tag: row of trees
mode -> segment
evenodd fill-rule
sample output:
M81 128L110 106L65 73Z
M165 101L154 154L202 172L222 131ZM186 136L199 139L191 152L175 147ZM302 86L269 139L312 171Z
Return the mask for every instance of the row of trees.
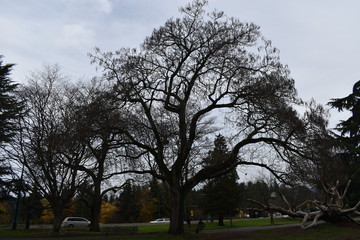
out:
M4 154L11 162L13 166L17 165L24 170L22 176L26 183L28 188L20 191L28 191L34 188L46 200L54 215L54 231L58 233L63 217L64 209L69 208L73 198L78 195L91 210L92 230L97 231L99 227L99 217L102 198L108 191L116 191L121 188L117 181L115 186L105 182L117 175L122 166L112 163L115 159L114 155L119 153L113 152L119 141L119 137L110 128L110 124L114 123L111 127L116 125L116 116L109 116L109 110L102 103L105 99L100 98L99 87L94 85L75 85L70 83L61 75L59 66L46 66L42 71L35 73L28 78L28 83L21 86L17 96L24 105L23 117L19 118L16 125L19 130L10 143L6 145Z
M305 113L301 115L294 109L303 103L297 96L293 80L286 65L281 64L277 50L261 34L258 26L227 17L221 12L205 12L206 1L196 0L180 10L184 17L169 20L147 37L139 49L121 49L115 52L104 53L98 49L89 57L104 74L88 83L72 83L62 75L58 66L48 66L28 77L28 82L20 86L16 92L4 89L4 93L12 93L9 102L16 114L6 118L9 128L2 130L2 160L3 166L12 166L18 177L13 179L23 180L21 192L35 189L47 202L54 214L54 231L58 233L64 211L75 196L91 209L91 231L99 231L99 219L102 200L107 193L117 191L129 182L156 178L166 189L171 222L169 232L173 234L181 234L184 230L185 197L199 184L207 183L207 191L216 191L218 185L236 177L235 170L238 166L256 166L265 168L281 181L294 184L305 182L314 185L339 179L347 174L336 176L327 173L339 173L339 167L358 165L358 138L350 145L347 138L341 139L350 160L344 163L336 153L336 140L327 127L326 110L313 102L306 105ZM358 117L358 95L354 94L353 100L345 99L333 102L335 107L349 109ZM351 141L360 132L350 129L358 120L342 123L343 136L350 132ZM2 181L11 183L3 177L10 169L3 167ZM217 148L211 150L211 143L215 138ZM6 116L2 107L0 117ZM4 160L12 162L6 165Z
M211 183L205 184L201 189L191 191L185 199L185 210L186 218L193 220L205 219L210 221L218 219L219 225L224 225L224 217L229 218L262 217L268 216L269 212L253 211L249 209L257 206L247 199L256 199L262 202L276 204L282 206L284 205L281 200L279 195L273 196L273 194L279 191L284 193L293 207L318 194L305 187L289 187L285 185L279 185L272 181L264 181L267 179L259 179L254 182L239 183L229 179L225 182L220 180L218 184ZM102 201L100 218L99 219L101 223L124 223L147 222L156 218L169 217L169 212L165 188L160 183L154 188L154 181L144 185L128 182L118 194L113 193L106 195ZM21 211L19 211L19 220L24 223L30 216L32 224L52 224L54 219L52 210L46 208L47 203L37 192L32 192L31 195L24 197L21 205ZM90 217L90 213L89 209L83 202L78 199L74 198L70 207L64 210L65 216L79 216ZM0 214L0 223L3 224L9 223L14 213L14 203L11 199L6 201L2 201L3 210ZM226 187L227 191L222 190L221 187ZM215 185L218 187L209 189Z

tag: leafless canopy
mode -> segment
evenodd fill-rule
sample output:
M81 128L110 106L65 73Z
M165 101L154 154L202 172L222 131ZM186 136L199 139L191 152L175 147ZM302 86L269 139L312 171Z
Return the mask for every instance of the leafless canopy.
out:
M122 130L127 139L128 150L125 154L127 158L140 160L133 172L149 173L171 185L174 210L179 214L172 221L171 232L183 231L172 227L182 222L180 204L187 192L201 181L227 173L239 165L257 165L268 169L279 176L281 174L265 159L250 159L247 150L264 148L283 159L289 159L290 154L302 155L301 148L309 126L305 122L310 119L300 118L293 105L299 103L293 81L286 66L280 63L277 49L260 34L259 27L252 23L242 23L237 19L228 17L222 12L217 11L205 13L206 1L195 0L194 2L180 9L183 18L169 20L161 27L154 30L151 36L147 37L139 49L129 49L123 48L115 52L104 53L97 49L95 54L91 55L92 60L104 73L103 77L113 83L113 95L122 103L121 114L131 117L131 122ZM204 167L201 163L202 154L208 150L209 142L218 132L230 139L232 147L228 158L216 165Z

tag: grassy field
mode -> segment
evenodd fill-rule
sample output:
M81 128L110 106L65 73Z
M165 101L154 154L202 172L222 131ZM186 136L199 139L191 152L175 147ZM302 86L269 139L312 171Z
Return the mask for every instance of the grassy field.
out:
M322 224L310 229L304 230L297 227L275 229L261 230L245 232L238 232L216 233L203 239L210 240L220 240L224 239L229 240L239 240L237 239L246 240L308 240L360 240L360 226L336 226L328 224Z
M218 226L217 222L209 223L211 222L205 222L205 229L214 229L233 228L237 228L253 226L263 226L270 225L270 220L268 219L243 219L245 220L227 221L225 222L225 226ZM152 232L167 232L168 228L168 224L160 224L158 225L149 225L139 226L139 232L143 233ZM290 224L295 223L299 223L300 221L299 219L287 218L276 218L274 224L277 225ZM196 226L197 221L193 221L190 230L194 230ZM188 226L186 224L185 226L185 230L189 230Z
M167 234L168 225L153 225L139 226L138 233L134 236L124 236L120 237L114 236L104 236L104 233L92 233L80 228L65 230L62 236L52 236L49 229L12 230L4 228L0 228L0 239L5 239L13 237L21 239L27 239L27 238L47 240L48 239L64 239L71 240L80 239L85 240L89 239L106 240L119 240L123 239L140 240L185 240L189 239L198 240L236 240L240 239L253 240L313 240L317 239L336 240L360 240L360 226L336 226L327 224L323 224L311 229L305 230L296 227L273 229L250 231L232 231L231 228L235 228L253 226L262 226L269 225L269 219L255 219L253 220L246 220L234 221L231 227L229 221L223 228L230 228L225 232L194 234L195 222L190 229L185 225L186 234L182 236L175 237ZM288 219L275 219L275 224L285 224L298 222L298 220ZM216 223L206 223L205 229L214 229L219 228ZM83 236L80 238L77 236Z

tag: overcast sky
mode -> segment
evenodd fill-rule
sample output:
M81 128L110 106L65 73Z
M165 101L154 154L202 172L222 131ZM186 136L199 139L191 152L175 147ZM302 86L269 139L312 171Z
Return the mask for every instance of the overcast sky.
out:
M0 0L0 55L4 56L4 63L17 63L12 73L13 81L24 82L31 71L41 69L44 64L60 64L63 74L73 79L88 79L97 74L87 55L96 46L105 51L114 51L124 47L138 47L146 36L150 35L153 29L163 24L168 18L181 16L178 9L189 2L184 0ZM273 45L279 49L282 63L287 64L295 81L299 96L305 100L313 99L324 105L332 98L344 97L350 93L355 82L360 79L360 1L354 0L209 0L208 10L216 9L224 11L226 15L259 25L264 36L272 41ZM335 111L331 111L331 120L332 126L345 116Z

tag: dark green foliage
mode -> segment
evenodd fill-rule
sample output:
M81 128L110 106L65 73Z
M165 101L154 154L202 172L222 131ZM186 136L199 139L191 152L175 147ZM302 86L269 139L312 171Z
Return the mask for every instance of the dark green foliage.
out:
M284 185L280 185L278 191L282 194L283 194L289 203L292 208L294 208L299 205L310 199L319 198L322 196L322 192L313 188L314 189L311 189L305 186L298 186L292 187ZM279 195L278 193L272 203L279 206L286 208L286 206L284 202ZM306 211L307 206L309 205L305 205L302 210Z
M340 130L342 136L348 135L353 138L358 137L360 136L360 127L359 129L360 123L360 81L359 81L354 84L353 88L353 92L346 97L337 99L333 99L328 103L332 106L340 111L347 110L351 112L351 116L347 120L341 121L338 125L338 130ZM356 139L359 140L358 138Z
M22 102L19 102L14 94L15 94L18 84L13 83L9 76L14 65L15 64L7 64L3 65L2 61L2 57L0 54L0 144L11 141L11 139L16 129L15 125L15 121L18 119L23 108Z
M246 200L251 199L253 199L261 202L267 204L269 204L271 191L269 186L265 181L261 180L258 180L254 182L249 182L245 184L242 194L245 196ZM245 201L241 207L241 210L242 208L244 212L247 212L251 218L255 218L263 216L267 216L267 212L248 211L245 209L249 208L258 207L249 201Z
M118 200L118 204L117 204L119 209L118 216L120 222L124 222L129 223L136 222L140 215L141 211L139 201L139 191L138 186L135 185L129 182L124 186L124 187L122 192Z
M14 64L7 64L3 65L1 54L0 56L0 148L4 144L10 142L16 130L15 124L21 113L23 109L23 104L19 101L17 99L15 95L16 89L18 85L12 82L9 76L10 76L11 71ZM8 197L8 188L12 182L4 177L11 174L11 170L6 160L0 157L0 199Z
M43 207L41 201L42 197L40 193L34 186L32 190L31 188L31 192L28 196L24 197L22 206L21 210L21 219L24 223L26 218L30 218L32 223L39 223L42 215Z
M241 194L245 201L241 201L241 205L240 206L241 210L248 213L250 217L254 218L257 217L267 217L270 212L249 211L246 209L256 208L259 206L248 200L250 199L258 201L265 204L270 204L282 207L287 209L288 207L282 198L280 193L285 197L289 204L294 210L296 206L301 204L310 199L314 199L317 192L312 190L305 186L297 186L293 187L289 186L283 184L279 185L275 182L268 183L263 180L259 179L253 182L242 183ZM301 209L306 212L308 206L304 205L305 206Z
M351 116L346 120L342 121L338 124L337 128L340 132L340 135L338 136L338 140L343 150L342 157L344 159L347 166L349 178L352 180L352 184L350 186L349 196L352 203L356 203L360 198L360 193L359 189L360 185L360 121L360 80L354 84L353 88L353 92L346 97L337 99L332 99L329 103L332 107L337 109L341 111L345 110L350 111Z
M5 160L1 159L0 160L0 201L6 199L10 198L9 191L8 187L10 186L10 183L7 179L3 178L7 175L11 174L11 169L7 166L6 165Z
M208 181L204 188L205 196L205 203L204 208L205 212L219 219L219 225L224 225L223 220L224 216L233 216L236 214L240 198L239 186L237 182L238 176L235 168L226 174L215 178ZM214 142L214 150L210 151L207 158L203 160L207 166L220 164L227 159L229 153L226 145L226 141L224 137L218 134Z
M156 178L152 178L152 179L149 185L151 198L156 199L156 203L157 207L155 212L153 214L154 219L157 218L161 218L170 216L169 215L169 210L168 197L167 199L168 192L164 184L156 180Z
M336 108L340 111L346 110L350 111L351 115L348 119L340 122L337 127L341 134L338 138L341 144L346 151L349 159L349 164L359 163L360 151L360 80L354 84L353 91L351 94L344 98L334 99L329 103L332 107ZM356 174L360 174L360 172L356 172Z
M76 201L76 212L72 215L76 216L80 216L90 219L90 207L89 200L91 200L93 198L92 193L92 183L88 181L84 181L82 185L79 187L80 191L78 193Z

